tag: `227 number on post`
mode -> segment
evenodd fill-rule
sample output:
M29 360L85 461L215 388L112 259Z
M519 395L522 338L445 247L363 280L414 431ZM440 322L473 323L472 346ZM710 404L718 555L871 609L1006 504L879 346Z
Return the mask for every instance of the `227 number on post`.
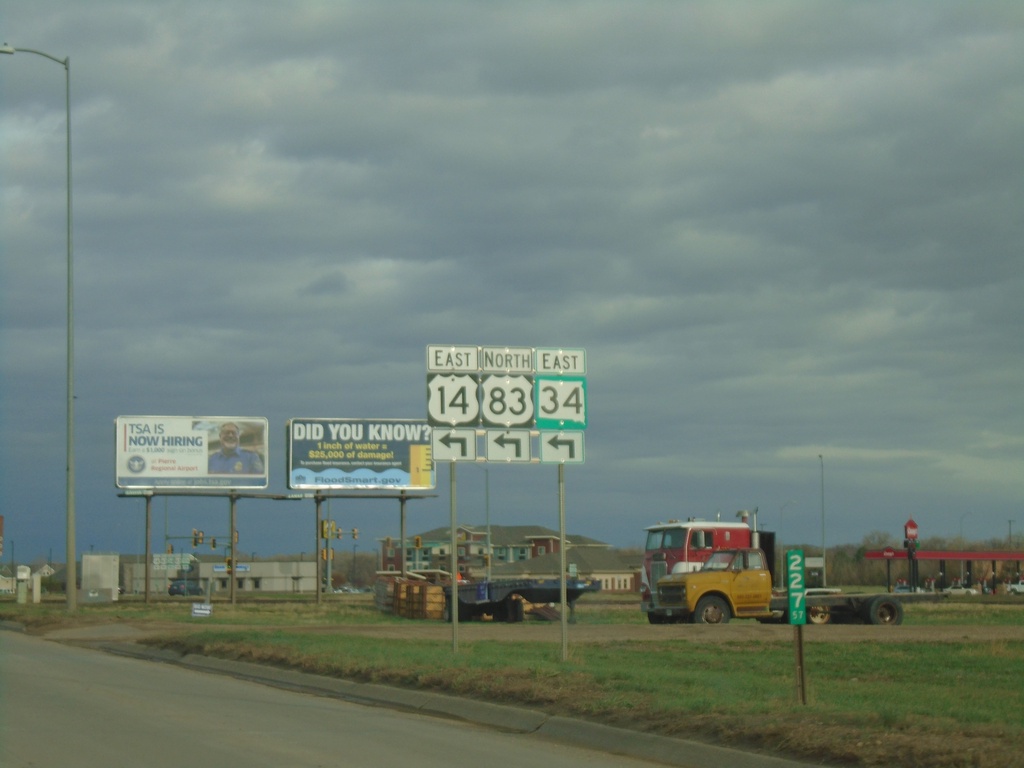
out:
M807 617L805 597L806 593L806 584L804 570L804 554L802 550L790 550L785 553L786 561L788 589L788 623L795 625L806 624Z

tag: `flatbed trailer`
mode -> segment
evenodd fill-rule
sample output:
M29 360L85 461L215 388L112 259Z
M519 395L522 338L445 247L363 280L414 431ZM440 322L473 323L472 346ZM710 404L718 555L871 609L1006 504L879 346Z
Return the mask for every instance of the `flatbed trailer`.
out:
M524 620L523 601L540 604L561 603L561 582L557 579L502 579L469 583L460 583L457 588L459 621L467 621L490 616L494 621L517 622ZM601 590L598 581L571 579L566 581L566 599L571 621L576 601L584 594ZM451 586L444 586L445 600L445 621L451 621Z
M897 625L902 623L905 602L938 602L949 597L940 593L844 593L840 591L819 594L809 593L805 595L808 623L815 624L842 623L864 623L878 625ZM770 602L773 620L783 621L788 614L788 596L784 593L775 593Z

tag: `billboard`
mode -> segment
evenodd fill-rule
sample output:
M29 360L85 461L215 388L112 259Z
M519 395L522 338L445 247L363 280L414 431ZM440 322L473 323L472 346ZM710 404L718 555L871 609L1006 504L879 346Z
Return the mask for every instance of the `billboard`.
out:
M115 475L117 487L134 489L185 488L206 488L241 489L266 488L268 484L268 423L265 417L122 416L116 419Z
M296 418L289 421L287 427L287 454L288 488L296 490L320 489L385 490L429 489L436 486L432 456L432 430L425 420L365 419L342 419Z

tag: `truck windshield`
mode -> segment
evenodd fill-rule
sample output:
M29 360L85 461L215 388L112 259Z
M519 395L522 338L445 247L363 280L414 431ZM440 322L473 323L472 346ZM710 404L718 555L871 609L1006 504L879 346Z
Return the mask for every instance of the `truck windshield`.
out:
M687 530L682 528L672 528L649 531L648 533L645 551L653 551L663 549L680 549L684 548L686 541Z
M712 554L703 567L704 570L725 570L729 568L734 556L736 553L729 551L719 551Z

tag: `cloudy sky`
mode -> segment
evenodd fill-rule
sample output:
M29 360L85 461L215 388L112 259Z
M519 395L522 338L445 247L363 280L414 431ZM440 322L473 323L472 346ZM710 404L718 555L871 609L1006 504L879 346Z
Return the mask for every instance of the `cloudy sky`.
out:
M271 423L270 490L285 492L285 421L294 417L426 418L425 349L430 343L585 348L589 405L585 464L566 467L567 528L619 546L640 546L645 524L692 516L735 520L736 510L759 508L759 522L789 542L821 543L823 513L828 543L854 543L875 530L898 536L911 515L923 534L986 541L1024 532L1024 151L1024 6L1019 2L381 2L0 2L0 38L9 45L70 57L73 138L77 551L142 551L144 503L119 497L114 482L114 420L123 414L262 416ZM4 561L63 556L65 544L65 97L63 67L37 55L0 56L0 484L0 511L6 518ZM456 470L459 522L559 526L556 467L460 464ZM269 554L313 549L313 503L240 501L240 550ZM194 528L227 533L226 500L156 499L153 548ZM334 501L331 515L361 531L360 548L398 531L397 503ZM448 524L448 465L439 465L437 498L409 504L410 533Z

